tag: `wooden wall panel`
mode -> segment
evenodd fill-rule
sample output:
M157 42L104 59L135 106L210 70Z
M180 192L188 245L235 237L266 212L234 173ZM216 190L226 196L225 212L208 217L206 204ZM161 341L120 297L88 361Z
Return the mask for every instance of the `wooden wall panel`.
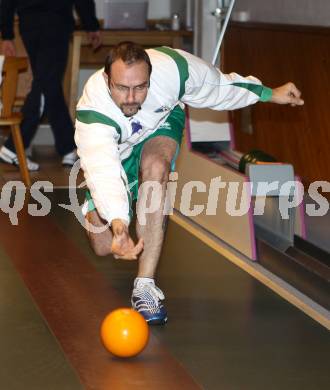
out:
M227 33L224 47L225 57L224 72L234 71L243 75L251 74L261 79L265 85L272 87L278 86L288 81L294 81L302 92L306 104L302 107L281 106L267 103L260 103L252 107L252 113L253 134L246 134L241 129L241 110L235 111L233 115L237 149L245 152L254 148L262 149L273 155L281 161L293 163L296 173L302 177L305 184L318 180L325 180L330 181L330 159L329 155L330 135L330 29L305 27L277 26L258 24L232 23Z

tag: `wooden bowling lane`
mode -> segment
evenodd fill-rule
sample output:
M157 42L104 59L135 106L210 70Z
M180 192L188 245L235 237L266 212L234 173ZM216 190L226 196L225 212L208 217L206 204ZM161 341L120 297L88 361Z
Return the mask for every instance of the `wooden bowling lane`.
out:
M35 302L47 323L50 330L56 338L73 368L77 373L84 389L119 389L196 389L200 388L191 376L160 342L155 336L151 336L150 341L144 353L137 357L126 360L115 358L105 351L99 339L99 327L102 320L110 310L127 304L78 249L74 242L61 231L50 217L32 217L22 211L19 215L19 226L11 226L7 215L0 213L0 245L10 258L31 294Z
M166 294L166 304L169 314L169 322L164 327L153 327L152 332L193 376L204 389L211 390L265 390L289 389L293 390L312 389L327 390L329 382L328 358L330 349L330 334L327 330L245 272L176 224L170 221L156 281ZM128 301L137 264L98 257L92 254L82 229L67 210L54 207L53 216L61 230L75 242L94 267L114 286L121 296ZM57 199L53 199L53 204L67 203L64 191L55 193Z
M83 387L53 335L49 331L38 309L33 302L29 293L4 250L0 247L0 388L4 390L38 389L57 390L79 390Z
M0 214L0 256L3 248L18 271L48 324L48 337L58 341L72 368L79 376L82 388L93 389L177 389L238 390L276 390L329 389L328 359L330 347L330 335L324 328L176 224L170 221L159 269L157 281L166 294L166 304L169 314L169 322L163 327L152 327L152 339L147 350L136 358L124 361L112 357L104 350L99 341L98 328L106 313L116 307L128 304L136 268L136 262L116 261L110 257L100 258L92 253L84 232L72 213L56 206L60 203L68 203L66 190L56 190L52 196L52 213L50 217L35 218L19 214L17 227L10 226L7 214ZM61 373L62 382L50 389L63 389L63 379L67 374L69 383L74 383L74 375L67 369ZM27 386L23 389L48 390L47 386ZM24 355L27 361L37 359L32 351ZM19 376L15 367L5 375ZM70 390L80 387L78 383L65 387ZM23 358L18 361L26 366ZM13 292L5 289L9 295Z

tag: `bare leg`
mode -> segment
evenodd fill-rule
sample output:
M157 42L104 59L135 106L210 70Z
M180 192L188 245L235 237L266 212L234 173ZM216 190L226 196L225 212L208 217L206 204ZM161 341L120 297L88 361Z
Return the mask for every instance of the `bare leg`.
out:
M162 247L166 225L166 217L163 213L165 194L169 175L171 162L176 152L177 144L173 139L165 136L158 136L148 141L144 146L142 155L141 164L142 183L148 181L155 181L160 183L162 187L162 195L160 207L157 211L146 215L146 224L142 226L137 220L136 228L138 237L144 238L144 249L139 259L138 277L146 277L153 278L157 267ZM141 202L138 201L137 206L138 209L142 207Z
M86 226L86 231L90 241L90 243L95 253L99 256L105 256L111 254L112 233L109 227L106 229L106 222L101 218L96 210L87 213L86 217L85 217L87 221ZM103 232L95 233L88 229L88 223L94 226L100 228L104 227L104 229L99 229Z

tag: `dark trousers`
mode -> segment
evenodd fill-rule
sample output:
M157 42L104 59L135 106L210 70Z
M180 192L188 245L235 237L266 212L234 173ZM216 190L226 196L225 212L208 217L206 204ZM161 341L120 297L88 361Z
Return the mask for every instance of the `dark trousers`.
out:
M45 112L52 129L55 140L55 146L58 154L63 155L69 153L76 147L74 141L74 129L64 97L62 85L63 78L67 61L70 30L60 25L56 27L53 23L47 24L47 18L44 18L42 22L32 24L27 28L21 29L21 35L30 60L33 75L32 88L26 99L22 109L23 117L21 129L24 145L27 148L35 134L38 127L41 115L40 109L41 99L41 95L44 95L45 101ZM13 151L15 150L12 137L9 137L5 144L6 147Z

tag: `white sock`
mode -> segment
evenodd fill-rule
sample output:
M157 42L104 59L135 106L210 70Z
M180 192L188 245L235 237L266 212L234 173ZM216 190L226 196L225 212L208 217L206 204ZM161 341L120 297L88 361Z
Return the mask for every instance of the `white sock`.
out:
M134 287L138 286L137 285L137 284L141 284L143 285L149 283L155 285L154 279L153 278L143 277L136 277L134 281Z

